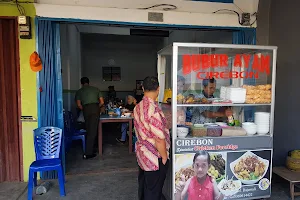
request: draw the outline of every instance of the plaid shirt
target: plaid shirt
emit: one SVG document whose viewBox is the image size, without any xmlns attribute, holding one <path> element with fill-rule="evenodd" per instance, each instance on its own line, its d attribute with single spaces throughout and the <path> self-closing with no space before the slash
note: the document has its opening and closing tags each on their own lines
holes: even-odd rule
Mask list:
<svg viewBox="0 0 300 200">
<path fill-rule="evenodd" d="M 166 127 L 167 122 L 163 113 L 156 102 L 148 97 L 144 97 L 142 101 L 138 104 L 136 106 L 134 110 L 134 124 L 136 132 L 137 139 L 136 146 L 136 154 L 138 163 L 141 169 L 145 171 L 157 171 L 159 168 L 159 164 L 158 160 L 161 156 L 155 146 L 155 139 L 164 139 L 166 142 L 167 153 L 170 147 L 170 138 L 169 131 Z"/>
</svg>

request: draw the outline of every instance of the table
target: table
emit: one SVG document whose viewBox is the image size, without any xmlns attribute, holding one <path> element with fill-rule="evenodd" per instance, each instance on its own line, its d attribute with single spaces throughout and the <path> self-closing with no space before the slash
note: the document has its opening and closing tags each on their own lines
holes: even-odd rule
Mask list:
<svg viewBox="0 0 300 200">
<path fill-rule="evenodd" d="M 285 167 L 274 167 L 273 169 L 273 173 L 274 173 L 286 180 L 290 182 L 290 191 L 291 199 L 294 200 L 295 196 L 300 196 L 300 192 L 295 192 L 295 184 L 300 183 L 300 172 L 291 171 Z"/>
<path fill-rule="evenodd" d="M 105 123 L 129 123 L 129 153 L 132 153 L 132 124 L 133 118 L 131 117 L 126 117 L 114 116 L 110 117 L 109 115 L 101 115 L 100 117 L 98 129 L 98 142 L 99 154 L 102 158 L 103 154 L 103 137 L 102 124 Z"/>
</svg>

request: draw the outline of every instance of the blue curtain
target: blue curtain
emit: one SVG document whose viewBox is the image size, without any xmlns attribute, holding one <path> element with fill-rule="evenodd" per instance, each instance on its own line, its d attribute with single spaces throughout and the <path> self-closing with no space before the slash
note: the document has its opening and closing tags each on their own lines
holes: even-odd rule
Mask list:
<svg viewBox="0 0 300 200">
<path fill-rule="evenodd" d="M 38 85 L 40 92 L 38 96 L 40 101 L 38 102 L 39 108 L 39 127 L 50 126 L 54 126 L 63 129 L 64 124 L 63 120 L 62 87 L 61 70 L 60 47 L 60 35 L 59 24 L 54 22 L 43 20 L 37 20 L 37 36 L 38 52 L 43 64 L 43 69 L 39 72 L 38 79 Z M 42 173 L 41 178 L 48 179 L 57 178 L 57 174 L 53 172 L 45 172 L 47 173 Z M 62 141 L 61 157 L 63 164 L 65 160 L 64 143 Z"/>
<path fill-rule="evenodd" d="M 246 30 L 244 29 L 233 32 L 232 43 L 235 44 L 241 44 L 252 45 L 256 45 L 256 29 L 252 28 L 248 30 Z M 255 107 L 251 106 L 247 106 L 245 107 L 244 108 L 244 113 L 245 121 L 249 121 L 253 120 L 254 117 Z M 244 84 L 251 85 L 255 85 L 256 81 L 255 78 L 250 78 L 252 79 L 244 79 Z M 247 71 L 252 71 L 252 67 L 253 57 L 251 57 L 249 69 L 248 67 Z"/>
</svg>

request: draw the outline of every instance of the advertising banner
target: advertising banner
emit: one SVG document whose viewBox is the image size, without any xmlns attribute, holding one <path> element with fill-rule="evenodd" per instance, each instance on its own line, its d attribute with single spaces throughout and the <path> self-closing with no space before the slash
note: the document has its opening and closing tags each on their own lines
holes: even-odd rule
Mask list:
<svg viewBox="0 0 300 200">
<path fill-rule="evenodd" d="M 269 136 L 256 136 L 252 137 L 232 137 L 224 138 L 220 137 L 210 138 L 197 138 L 175 139 L 175 167 L 174 176 L 175 190 L 174 199 L 177 200 L 211 200 L 215 199 L 219 200 L 228 199 L 253 199 L 266 198 L 271 196 L 271 183 L 272 149 L 273 138 Z"/>
</svg>

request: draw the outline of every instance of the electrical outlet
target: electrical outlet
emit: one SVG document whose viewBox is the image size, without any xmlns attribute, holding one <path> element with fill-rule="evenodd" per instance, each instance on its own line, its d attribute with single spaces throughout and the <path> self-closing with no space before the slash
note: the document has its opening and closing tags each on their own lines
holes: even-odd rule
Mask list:
<svg viewBox="0 0 300 200">
<path fill-rule="evenodd" d="M 250 18 L 250 13 L 242 13 L 241 24 L 241 25 L 246 26 L 250 26 L 250 20 L 251 16 Z"/>
<path fill-rule="evenodd" d="M 148 21 L 161 22 L 163 22 L 163 13 L 153 12 L 149 12 L 148 15 Z"/>
</svg>

